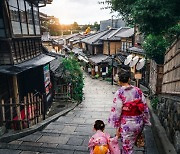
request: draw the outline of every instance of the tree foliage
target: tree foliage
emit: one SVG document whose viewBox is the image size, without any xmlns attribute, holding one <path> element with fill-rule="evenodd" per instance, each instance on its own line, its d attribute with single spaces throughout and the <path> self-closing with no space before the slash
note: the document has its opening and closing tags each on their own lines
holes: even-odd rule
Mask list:
<svg viewBox="0 0 180 154">
<path fill-rule="evenodd" d="M 146 50 L 146 55 L 150 58 L 156 61 L 156 63 L 161 64 L 163 64 L 164 60 L 164 54 L 169 44 L 169 42 L 167 42 L 165 38 L 161 35 L 155 35 L 151 34 L 149 35 L 144 39 L 146 40 L 143 45 L 145 52 Z"/>
<path fill-rule="evenodd" d="M 113 11 L 115 11 L 119 12 L 119 14 L 123 16 L 127 23 L 131 24 L 136 25 L 138 26 L 140 31 L 144 34 L 145 38 L 144 48 L 147 54 L 147 56 L 153 59 L 158 63 L 159 63 L 163 64 L 164 56 L 166 49 L 175 38 L 175 37 L 180 35 L 180 0 L 106 0 L 102 3 L 109 5 Z"/>
<path fill-rule="evenodd" d="M 180 20 L 180 1 L 178 0 L 170 0 L 172 1 L 166 0 L 112 0 L 108 1 L 104 1 L 108 4 L 111 5 L 112 10 L 119 12 L 124 18 L 128 23 L 132 24 L 132 23 L 136 24 L 140 27 L 140 31 L 147 35 L 150 34 L 159 34 L 164 33 L 171 27 L 172 27 L 177 24 Z"/>
<path fill-rule="evenodd" d="M 83 78 L 83 74 L 79 64 L 77 60 L 76 60 L 72 57 L 68 58 L 67 58 L 63 60 L 61 68 L 62 66 L 63 70 L 63 76 L 64 80 L 67 84 L 71 84 L 73 88 L 73 98 L 74 100 L 81 101 L 83 97 L 83 85 L 84 87 Z"/>
</svg>

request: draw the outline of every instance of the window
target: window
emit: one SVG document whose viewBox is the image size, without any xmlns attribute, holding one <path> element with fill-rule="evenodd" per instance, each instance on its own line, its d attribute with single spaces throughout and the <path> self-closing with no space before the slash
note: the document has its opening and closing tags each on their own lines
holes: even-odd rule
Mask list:
<svg viewBox="0 0 180 154">
<path fill-rule="evenodd" d="M 20 19 L 21 19 L 22 33 L 25 35 L 29 34 L 28 33 L 27 25 L 26 14 L 25 5 L 24 0 L 18 0 L 19 6 Z"/>
<path fill-rule="evenodd" d="M 13 32 L 15 34 L 21 34 L 21 30 L 20 19 L 18 8 L 17 0 L 8 0 L 10 13 L 11 21 Z"/>
<path fill-rule="evenodd" d="M 30 3 L 26 2 L 26 6 L 27 16 L 28 21 L 29 33 L 30 35 L 34 35 L 34 29 L 33 18 L 32 5 Z"/>
<path fill-rule="evenodd" d="M 9 6 L 14 6 L 12 7 L 18 8 L 17 0 L 8 0 Z"/>
<path fill-rule="evenodd" d="M 38 8 L 35 6 L 33 6 L 34 19 L 36 32 L 37 35 L 40 35 L 40 31 L 39 20 L 39 15 Z"/>
<path fill-rule="evenodd" d="M 18 34 L 27 35 L 40 35 L 40 29 L 39 16 L 39 12 L 38 7 L 37 7 L 31 3 L 26 1 L 27 0 L 7 0 L 9 5 L 10 14 L 11 18 L 11 21 L 13 32 L 16 36 Z"/>
<path fill-rule="evenodd" d="M 2 12 L 0 10 L 0 37 L 5 37 L 4 23 L 3 20 Z M 0 7 L 1 8 L 1 5 Z M 1 9 L 1 10 L 2 10 L 3 9 Z"/>
<path fill-rule="evenodd" d="M 132 46 L 132 42 L 129 42 L 129 48 L 133 47 Z"/>
<path fill-rule="evenodd" d="M 126 42 L 122 42 L 121 50 L 124 51 L 126 51 Z"/>
<path fill-rule="evenodd" d="M 124 43 L 124 51 L 126 51 L 127 47 L 127 43 L 125 41 Z"/>
</svg>

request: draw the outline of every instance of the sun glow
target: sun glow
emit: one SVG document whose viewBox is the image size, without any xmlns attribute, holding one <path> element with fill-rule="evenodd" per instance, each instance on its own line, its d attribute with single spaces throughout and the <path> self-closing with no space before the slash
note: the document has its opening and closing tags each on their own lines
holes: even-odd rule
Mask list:
<svg viewBox="0 0 180 154">
<path fill-rule="evenodd" d="M 64 18 L 66 19 L 62 18 L 59 17 L 60 24 L 67 25 L 75 23 L 73 22 L 75 21 L 68 18 Z"/>
</svg>

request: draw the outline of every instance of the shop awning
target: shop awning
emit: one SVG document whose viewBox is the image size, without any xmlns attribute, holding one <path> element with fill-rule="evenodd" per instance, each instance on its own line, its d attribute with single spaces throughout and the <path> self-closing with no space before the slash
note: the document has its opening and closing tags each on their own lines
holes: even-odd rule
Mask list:
<svg viewBox="0 0 180 154">
<path fill-rule="evenodd" d="M 29 69 L 31 69 L 39 66 L 44 65 L 50 62 L 56 58 L 43 54 L 40 54 L 40 55 L 34 58 L 22 63 L 15 65 L 7 65 L 3 66 L 5 65 L 0 66 L 0 73 L 12 75 L 16 75 L 20 73 Z"/>
</svg>

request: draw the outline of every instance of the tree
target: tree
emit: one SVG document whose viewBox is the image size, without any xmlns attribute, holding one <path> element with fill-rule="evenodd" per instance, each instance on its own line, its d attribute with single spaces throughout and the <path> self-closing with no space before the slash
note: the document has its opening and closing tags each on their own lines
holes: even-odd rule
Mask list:
<svg viewBox="0 0 180 154">
<path fill-rule="evenodd" d="M 99 22 L 94 22 L 93 28 L 97 30 L 97 32 L 100 28 L 100 24 L 97 23 Z"/>
<path fill-rule="evenodd" d="M 163 64 L 164 60 L 164 54 L 166 50 L 166 49 L 169 45 L 169 41 L 168 43 L 167 40 L 161 35 L 155 35 L 152 34 L 148 35 L 145 39 L 145 43 L 144 41 L 143 47 L 146 52 L 146 55 L 150 58 L 156 61 L 156 63 L 161 64 Z"/>
<path fill-rule="evenodd" d="M 180 23 L 179 25 L 180 19 L 180 1 L 178 0 L 139 0 L 107 0 L 103 2 L 112 7 L 111 8 L 111 9 L 120 13 L 126 21 L 126 22 L 130 24 L 136 25 L 138 26 L 140 31 L 144 34 L 145 38 L 144 48 L 148 56 L 153 59 L 158 63 L 159 63 L 163 64 L 164 56 L 166 49 L 175 38 L 175 37 L 180 35 Z"/>
<path fill-rule="evenodd" d="M 73 30 L 80 30 L 80 28 L 77 22 L 75 22 L 71 25 Z"/>
<path fill-rule="evenodd" d="M 180 1 L 178 0 L 170 0 L 172 1 L 166 0 L 112 0 L 108 1 L 106 0 L 105 3 L 109 5 L 111 5 L 111 9 L 120 13 L 128 23 L 133 24 L 131 23 L 136 24 L 140 27 L 140 31 L 147 35 L 150 34 L 160 34 L 165 32 L 171 27 L 172 27 L 177 24 L 180 20 Z"/>
</svg>

